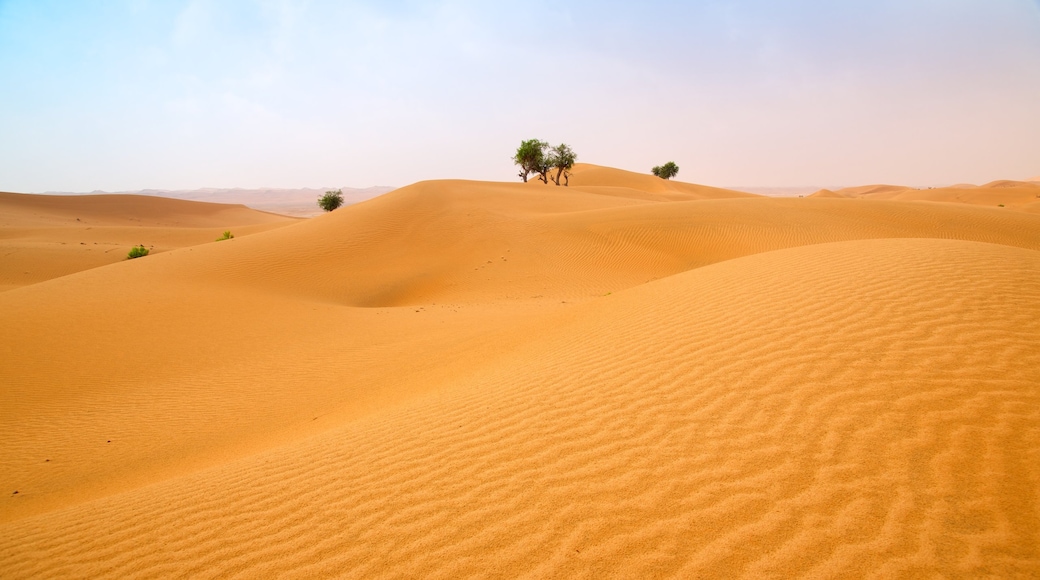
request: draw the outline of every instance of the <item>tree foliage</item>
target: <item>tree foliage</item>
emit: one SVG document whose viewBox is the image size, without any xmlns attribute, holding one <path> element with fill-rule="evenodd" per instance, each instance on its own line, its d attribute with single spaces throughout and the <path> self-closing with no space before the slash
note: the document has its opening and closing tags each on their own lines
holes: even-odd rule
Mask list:
<svg viewBox="0 0 1040 580">
<path fill-rule="evenodd" d="M 535 139 L 522 141 L 513 158 L 514 163 L 520 167 L 519 176 L 523 182 L 527 182 L 531 173 L 538 173 L 543 176 L 549 170 L 545 168 L 546 160 L 546 156 L 545 151 L 548 146 L 548 143 Z"/>
<path fill-rule="evenodd" d="M 656 166 L 652 168 L 653 175 L 667 180 L 677 175 L 679 168 L 674 162 L 670 161 L 661 166 Z"/>
<path fill-rule="evenodd" d="M 552 148 L 548 156 L 548 161 L 551 168 L 556 170 L 555 174 L 552 178 L 554 183 L 559 187 L 561 175 L 564 179 L 564 186 L 569 185 L 569 173 L 577 159 L 576 153 L 566 144 L 561 144 Z"/>
<path fill-rule="evenodd" d="M 342 206 L 343 202 L 343 197 L 341 189 L 326 191 L 323 196 L 319 197 L 318 202 L 319 207 L 325 211 L 330 212 Z"/>
<path fill-rule="evenodd" d="M 538 174 L 538 178 L 547 185 L 548 181 L 549 173 L 552 168 L 550 159 L 543 149 L 543 153 L 538 163 L 535 168 L 535 172 Z M 545 147 L 549 146 L 546 142 Z"/>
<path fill-rule="evenodd" d="M 514 163 L 520 167 L 519 176 L 526 183 L 530 175 L 534 172 L 542 182 L 548 184 L 550 178 L 559 187 L 561 175 L 564 179 L 564 186 L 569 183 L 569 172 L 578 157 L 567 144 L 561 144 L 551 148 L 549 143 L 536 139 L 522 141 L 513 158 Z"/>
</svg>

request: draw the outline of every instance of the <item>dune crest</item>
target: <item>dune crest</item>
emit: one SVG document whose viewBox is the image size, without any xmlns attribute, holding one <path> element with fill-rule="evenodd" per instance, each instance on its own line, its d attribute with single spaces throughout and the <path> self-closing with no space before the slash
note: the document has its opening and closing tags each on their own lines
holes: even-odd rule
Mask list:
<svg viewBox="0 0 1040 580">
<path fill-rule="evenodd" d="M 1000 207 L 1031 213 L 1040 213 L 1040 183 L 1008 180 L 998 180 L 979 186 L 968 184 L 958 184 L 952 186 L 926 189 L 887 185 L 865 186 L 841 189 L 836 192 L 812 194 L 818 197 L 835 197 L 898 201 L 924 201 Z"/>
<path fill-rule="evenodd" d="M 653 201 L 687 201 L 705 199 L 743 198 L 759 197 L 753 194 L 732 190 L 688 183 L 673 179 L 665 180 L 648 173 L 644 174 L 608 167 L 584 163 L 576 163 L 572 171 L 569 183 L 571 187 L 602 188 L 598 193 L 610 195 L 612 191 L 642 199 Z M 555 187 L 554 183 L 542 184 L 537 178 L 530 178 L 529 184 Z"/>
<path fill-rule="evenodd" d="M 970 201 L 878 199 L 911 191 L 868 187 L 859 195 L 766 198 L 582 164 L 566 186 L 448 180 L 419 183 L 304 222 L 239 214 L 250 234 L 230 242 L 187 244 L 141 259 L 84 270 L 0 292 L 0 438 L 0 567 L 5 578 L 202 576 L 391 577 L 857 577 L 861 576 L 1026 577 L 1040 573 L 1040 348 L 1040 215 Z M 1022 196 L 1028 187 L 982 187 L 978 195 Z M 129 219 L 115 207 L 90 219 Z M 161 210 L 153 227 L 176 229 Z"/>
<path fill-rule="evenodd" d="M 847 196 L 845 196 L 837 192 L 827 189 L 822 189 L 809 195 L 808 197 L 813 198 L 843 198 Z"/>
</svg>

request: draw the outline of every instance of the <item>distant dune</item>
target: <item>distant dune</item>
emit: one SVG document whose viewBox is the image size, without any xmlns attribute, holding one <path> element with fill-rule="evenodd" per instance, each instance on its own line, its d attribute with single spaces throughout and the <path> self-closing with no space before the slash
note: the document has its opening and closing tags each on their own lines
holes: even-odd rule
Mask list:
<svg viewBox="0 0 1040 580">
<path fill-rule="evenodd" d="M 1033 213 L 1040 213 L 1040 183 L 1005 180 L 999 180 L 979 186 L 968 184 L 960 184 L 948 187 L 920 189 L 901 186 L 881 185 L 846 188 L 833 193 L 840 197 L 882 200 L 917 201 L 928 201 L 965 204 L 1008 208 Z"/>
<path fill-rule="evenodd" d="M 241 207 L 123 196 L 46 200 L 41 196 L 0 196 L 0 251 L 5 257 L 27 243 L 67 245 L 104 227 L 113 246 L 153 229 L 173 240 L 160 253 L 18 284 L 0 294 L 0 569 L 4 578 L 109 577 L 558 577 L 562 578 L 1035 577 L 1040 568 L 1040 217 L 1032 209 L 1033 184 L 926 190 L 877 185 L 788 198 L 764 197 L 585 164 L 575 167 L 569 186 L 451 180 L 420 182 L 310 220 L 290 220 Z M 66 258 L 40 253 L 25 262 L 45 270 Z M 210 241 L 228 227 L 237 233 L 232 242 Z"/>
<path fill-rule="evenodd" d="M 827 189 L 822 189 L 815 192 L 807 197 L 814 198 L 842 198 L 847 197 L 837 192 Z"/>
<path fill-rule="evenodd" d="M 256 211 L 244 206 L 196 202 L 145 196 L 108 194 L 98 195 L 36 195 L 0 193 L 0 243 L 3 259 L 0 263 L 0 291 L 26 285 L 125 260 L 130 247 L 141 244 L 156 253 L 213 241 L 224 231 L 231 230 L 237 237 L 291 224 L 297 219 Z"/>
<path fill-rule="evenodd" d="M 790 197 L 807 196 L 823 189 L 828 189 L 815 186 L 787 187 L 754 187 L 737 186 L 729 189 L 760 195 L 774 197 Z"/>
<path fill-rule="evenodd" d="M 322 210 L 316 204 L 317 199 L 328 190 L 341 189 L 346 206 L 370 199 L 391 191 L 396 188 L 387 186 L 377 186 L 362 189 L 345 187 L 283 189 L 273 188 L 247 189 L 239 188 L 230 189 L 206 188 L 191 190 L 145 190 L 117 192 L 121 194 L 143 195 L 215 203 L 244 205 L 254 209 L 297 217 L 311 217 L 321 214 Z M 48 194 L 83 195 L 64 192 L 48 192 Z M 105 192 L 92 192 L 96 194 Z"/>
</svg>

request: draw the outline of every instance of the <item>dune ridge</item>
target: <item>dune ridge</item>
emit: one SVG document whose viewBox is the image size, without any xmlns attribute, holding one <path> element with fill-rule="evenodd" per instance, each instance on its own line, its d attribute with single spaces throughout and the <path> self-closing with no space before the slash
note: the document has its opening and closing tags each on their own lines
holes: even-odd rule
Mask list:
<svg viewBox="0 0 1040 580">
<path fill-rule="evenodd" d="M 831 192 L 824 190 L 809 197 L 834 197 L 902 201 L 925 201 L 998 207 L 1033 213 L 1040 213 L 1040 184 L 1027 181 L 999 180 L 979 186 L 968 184 L 959 184 L 947 187 L 921 189 L 901 186 L 880 185 L 846 188 Z"/>
<path fill-rule="evenodd" d="M 146 196 L 113 194 L 95 195 L 40 195 L 0 193 L 0 241 L 3 259 L 0 263 L 0 291 L 33 284 L 124 260 L 130 247 L 141 244 L 157 252 L 211 242 L 224 231 L 233 230 L 237 237 L 268 230 L 292 223 L 292 218 L 250 209 L 244 206 L 187 201 Z"/>
<path fill-rule="evenodd" d="M 227 243 L 193 245 L 1 292 L 0 381 L 0 486 L 0 499 L 0 568 L 6 577 L 294 576 L 319 577 L 669 577 L 1030 576 L 1040 572 L 1040 303 L 1040 215 L 976 205 L 859 198 L 760 198 L 592 166 L 576 167 L 570 187 L 457 181 L 423 182 L 312 220 L 289 223 Z"/>
</svg>

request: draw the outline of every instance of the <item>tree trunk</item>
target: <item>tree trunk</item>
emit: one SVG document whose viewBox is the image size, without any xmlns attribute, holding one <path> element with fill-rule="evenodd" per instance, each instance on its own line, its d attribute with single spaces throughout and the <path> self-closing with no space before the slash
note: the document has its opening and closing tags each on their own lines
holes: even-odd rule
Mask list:
<svg viewBox="0 0 1040 580">
<path fill-rule="evenodd" d="M 559 168 L 556 173 L 555 177 L 553 177 L 553 180 L 556 186 L 560 186 L 560 177 L 563 170 L 562 168 Z"/>
</svg>

